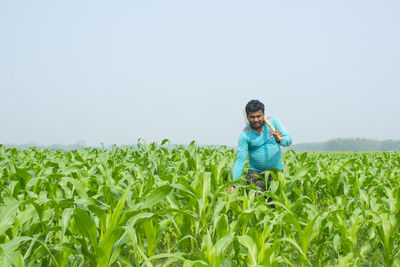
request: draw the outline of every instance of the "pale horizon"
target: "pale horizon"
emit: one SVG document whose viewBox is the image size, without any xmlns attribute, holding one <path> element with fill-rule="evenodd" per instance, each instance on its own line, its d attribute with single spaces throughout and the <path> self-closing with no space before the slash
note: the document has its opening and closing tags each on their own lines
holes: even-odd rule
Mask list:
<svg viewBox="0 0 400 267">
<path fill-rule="evenodd" d="M 90 146 L 135 144 L 140 137 L 148 143 L 170 139 L 172 144 L 187 144 L 193 140 L 202 145 L 219 145 L 236 146 L 240 133 L 244 126 L 242 110 L 249 100 L 258 99 L 266 105 L 266 116 L 276 116 L 292 136 L 294 144 L 326 141 L 337 138 L 361 138 L 381 140 L 400 140 L 399 108 L 400 90 L 400 38 L 398 32 L 400 25 L 400 2 L 396 1 L 251 1 L 203 1 L 199 2 L 159 1 L 70 1 L 66 2 L 42 1 L 6 1 L 0 3 L 0 108 L 0 144 L 21 144 L 34 143 L 39 145 L 74 144 L 81 141 Z"/>
</svg>

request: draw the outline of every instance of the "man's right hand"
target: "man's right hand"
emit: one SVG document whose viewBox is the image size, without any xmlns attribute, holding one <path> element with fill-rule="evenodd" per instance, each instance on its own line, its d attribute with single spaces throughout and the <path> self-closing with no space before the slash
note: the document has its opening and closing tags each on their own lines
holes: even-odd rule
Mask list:
<svg viewBox="0 0 400 267">
<path fill-rule="evenodd" d="M 228 185 L 227 190 L 229 190 L 229 193 L 233 193 L 235 189 L 233 186 L 229 186 Z"/>
</svg>

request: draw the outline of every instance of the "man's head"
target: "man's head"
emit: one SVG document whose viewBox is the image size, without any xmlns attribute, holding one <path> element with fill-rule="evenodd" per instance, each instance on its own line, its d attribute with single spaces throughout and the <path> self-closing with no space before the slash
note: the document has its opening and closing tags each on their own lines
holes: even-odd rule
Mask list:
<svg viewBox="0 0 400 267">
<path fill-rule="evenodd" d="M 264 104 L 257 100 L 252 100 L 248 102 L 245 108 L 247 114 L 261 110 L 264 114 L 264 108 L 265 108 Z"/>
<path fill-rule="evenodd" d="M 249 120 L 250 127 L 256 130 L 257 130 L 263 127 L 264 123 L 264 104 L 257 100 L 252 100 L 247 103 L 247 104 L 245 108 L 248 120 Z"/>
</svg>

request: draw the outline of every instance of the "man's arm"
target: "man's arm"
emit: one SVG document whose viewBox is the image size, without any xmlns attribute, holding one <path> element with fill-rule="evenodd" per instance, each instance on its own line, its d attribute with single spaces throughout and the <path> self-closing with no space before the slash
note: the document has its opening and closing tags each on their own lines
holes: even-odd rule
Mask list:
<svg viewBox="0 0 400 267">
<path fill-rule="evenodd" d="M 273 117 L 271 121 L 276 129 L 276 130 L 280 131 L 282 136 L 282 140 L 279 144 L 283 146 L 290 146 L 292 143 L 292 138 L 281 123 L 277 118 Z"/>
<path fill-rule="evenodd" d="M 248 150 L 248 143 L 244 133 L 242 132 L 239 138 L 238 146 L 237 155 L 233 170 L 233 181 L 235 181 L 239 179 L 242 174 L 245 164 L 247 158 Z"/>
</svg>

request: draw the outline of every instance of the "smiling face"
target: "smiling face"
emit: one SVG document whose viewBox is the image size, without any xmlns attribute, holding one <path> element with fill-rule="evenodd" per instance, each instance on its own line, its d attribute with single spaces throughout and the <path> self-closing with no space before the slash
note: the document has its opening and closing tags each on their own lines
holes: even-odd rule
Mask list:
<svg viewBox="0 0 400 267">
<path fill-rule="evenodd" d="M 251 112 L 247 115 L 247 117 L 249 121 L 250 127 L 254 129 L 255 130 L 260 130 L 264 125 L 264 112 L 261 110 L 257 110 L 259 111 Z"/>
</svg>

